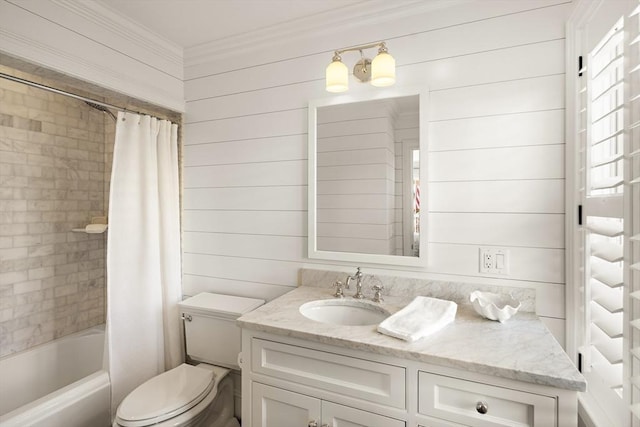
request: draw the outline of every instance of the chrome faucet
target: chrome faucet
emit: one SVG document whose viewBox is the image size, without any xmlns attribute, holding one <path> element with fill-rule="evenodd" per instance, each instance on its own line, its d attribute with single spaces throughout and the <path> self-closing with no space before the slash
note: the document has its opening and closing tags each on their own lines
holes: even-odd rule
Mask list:
<svg viewBox="0 0 640 427">
<path fill-rule="evenodd" d="M 361 270 L 359 266 L 356 273 L 352 276 L 347 276 L 345 288 L 349 289 L 350 281 L 356 279 L 356 292 L 352 298 L 361 299 L 365 298 L 362 292 L 363 276 L 363 272 L 362 274 Z"/>
</svg>

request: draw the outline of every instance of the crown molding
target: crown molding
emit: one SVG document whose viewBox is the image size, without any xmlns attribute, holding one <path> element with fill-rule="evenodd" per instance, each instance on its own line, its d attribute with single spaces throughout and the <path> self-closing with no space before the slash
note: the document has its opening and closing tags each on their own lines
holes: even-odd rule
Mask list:
<svg viewBox="0 0 640 427">
<path fill-rule="evenodd" d="M 152 31 L 142 26 L 137 22 L 116 10 L 106 6 L 99 2 L 95 2 L 76 0 L 49 0 L 53 3 L 75 14 L 80 17 L 93 23 L 103 28 L 109 32 L 116 34 L 136 46 L 145 51 L 151 52 L 164 60 L 181 68 L 183 67 L 183 48 Z"/>
<path fill-rule="evenodd" d="M 307 37 L 311 36 L 320 37 L 335 33 L 337 28 L 346 28 L 353 30 L 363 26 L 379 24 L 409 16 L 454 6 L 463 3 L 467 3 L 471 0 L 434 0 L 427 2 L 423 0 L 416 0 L 409 2 L 399 2 L 384 0 L 371 0 L 364 3 L 359 3 L 279 24 L 259 29 L 239 35 L 212 41 L 184 49 L 184 62 L 185 68 L 209 63 L 233 56 L 280 45 L 302 36 Z"/>
<path fill-rule="evenodd" d="M 149 81 L 143 76 L 137 78 L 131 75 L 101 64 L 86 60 L 83 56 L 72 54 L 70 52 L 4 28 L 0 28 L 0 54 L 5 53 L 21 60 L 56 71 L 87 82 L 95 84 L 106 89 L 125 94 L 153 104 L 179 112 L 184 112 L 184 102 L 161 87 L 149 85 Z"/>
</svg>

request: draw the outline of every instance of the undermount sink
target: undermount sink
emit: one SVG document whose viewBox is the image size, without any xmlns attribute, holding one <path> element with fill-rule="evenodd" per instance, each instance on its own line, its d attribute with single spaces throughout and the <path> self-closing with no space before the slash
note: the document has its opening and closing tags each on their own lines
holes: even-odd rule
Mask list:
<svg viewBox="0 0 640 427">
<path fill-rule="evenodd" d="M 302 305 L 299 310 L 302 315 L 312 320 L 324 323 L 347 326 L 353 326 L 374 325 L 379 323 L 391 314 L 384 309 L 371 303 L 364 301 L 352 299 L 335 299 L 333 300 L 320 300 L 308 302 Z"/>
</svg>

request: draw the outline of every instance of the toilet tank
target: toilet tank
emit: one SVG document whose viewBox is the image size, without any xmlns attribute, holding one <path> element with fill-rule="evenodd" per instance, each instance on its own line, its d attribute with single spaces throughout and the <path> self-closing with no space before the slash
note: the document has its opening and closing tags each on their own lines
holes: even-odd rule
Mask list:
<svg viewBox="0 0 640 427">
<path fill-rule="evenodd" d="M 238 355 L 241 350 L 241 330 L 236 324 L 236 319 L 243 314 L 251 311 L 265 303 L 263 300 L 251 298 L 209 293 L 200 293 L 179 303 L 180 310 L 184 325 L 186 353 L 192 360 L 235 369 L 239 369 L 237 362 Z"/>
</svg>

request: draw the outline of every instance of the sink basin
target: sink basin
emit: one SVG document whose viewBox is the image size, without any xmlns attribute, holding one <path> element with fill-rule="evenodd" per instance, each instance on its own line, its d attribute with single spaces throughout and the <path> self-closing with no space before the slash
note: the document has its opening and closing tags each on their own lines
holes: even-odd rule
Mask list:
<svg viewBox="0 0 640 427">
<path fill-rule="evenodd" d="M 386 310 L 376 305 L 364 301 L 348 299 L 336 299 L 334 300 L 320 300 L 308 302 L 302 305 L 300 309 L 301 314 L 312 320 L 324 323 L 347 326 L 353 326 L 374 325 L 379 323 L 390 315 Z"/>
</svg>

